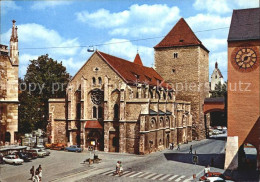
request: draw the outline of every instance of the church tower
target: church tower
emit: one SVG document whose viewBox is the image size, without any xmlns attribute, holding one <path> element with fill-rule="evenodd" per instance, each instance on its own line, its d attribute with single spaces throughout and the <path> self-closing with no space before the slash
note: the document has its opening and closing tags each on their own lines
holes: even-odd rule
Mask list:
<svg viewBox="0 0 260 182">
<path fill-rule="evenodd" d="M 17 29 L 18 29 L 16 25 L 15 27 L 15 22 L 17 21 L 13 20 L 12 33 L 10 40 L 10 58 L 12 62 L 13 65 L 19 65 L 19 59 L 18 44 L 18 40 Z"/>
<path fill-rule="evenodd" d="M 191 101 L 191 113 L 193 117 L 192 131 L 193 139 L 201 139 L 205 138 L 205 128 L 203 108 L 202 108 L 204 101 L 205 97 L 208 97 L 209 83 L 209 58 L 208 56 L 209 52 L 207 49 L 197 37 L 183 18 L 181 18 L 165 37 L 154 47 L 155 55 L 155 69 L 165 80 L 168 83 L 176 90 L 176 99 L 179 100 Z M 180 127 L 177 132 L 179 136 L 183 135 Z"/>
</svg>

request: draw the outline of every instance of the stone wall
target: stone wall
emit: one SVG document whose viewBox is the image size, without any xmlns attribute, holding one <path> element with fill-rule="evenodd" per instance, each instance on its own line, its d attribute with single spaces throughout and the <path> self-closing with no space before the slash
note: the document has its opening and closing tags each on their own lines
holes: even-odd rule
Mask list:
<svg viewBox="0 0 260 182">
<path fill-rule="evenodd" d="M 204 102 L 204 98 L 208 95 L 208 90 L 207 86 L 208 82 L 208 53 L 203 49 L 199 46 L 189 46 L 184 47 L 179 47 L 167 48 L 155 49 L 155 63 L 156 71 L 164 78 L 166 82 L 170 83 L 175 88 L 176 92 L 176 99 L 187 101 L 191 101 L 191 113 L 193 117 L 193 139 L 201 139 L 205 138 L 204 116 L 202 106 Z M 178 58 L 174 58 L 173 55 L 174 53 L 178 53 Z"/>
</svg>

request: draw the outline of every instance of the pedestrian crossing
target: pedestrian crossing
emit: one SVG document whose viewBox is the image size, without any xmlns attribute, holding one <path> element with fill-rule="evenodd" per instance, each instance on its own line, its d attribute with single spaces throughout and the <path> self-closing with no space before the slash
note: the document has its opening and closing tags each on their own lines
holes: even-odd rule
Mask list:
<svg viewBox="0 0 260 182">
<path fill-rule="evenodd" d="M 131 178 L 135 177 L 136 178 L 140 178 L 149 180 L 160 181 L 166 181 L 183 182 L 187 182 L 192 181 L 192 177 L 185 176 L 183 175 L 165 174 L 161 174 L 148 172 L 132 171 L 127 171 L 127 170 L 122 173 L 124 174 L 121 174 L 121 177 L 127 177 Z M 100 173 L 100 175 L 113 176 L 115 176 L 115 170 L 110 170 L 108 171 L 107 171 Z"/>
</svg>

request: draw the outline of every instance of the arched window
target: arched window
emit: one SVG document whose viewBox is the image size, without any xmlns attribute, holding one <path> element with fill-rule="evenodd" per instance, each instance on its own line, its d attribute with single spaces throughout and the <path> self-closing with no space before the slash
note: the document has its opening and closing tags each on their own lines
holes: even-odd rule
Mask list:
<svg viewBox="0 0 260 182">
<path fill-rule="evenodd" d="M 169 99 L 172 99 L 172 95 L 169 91 L 168 95 Z"/>
<path fill-rule="evenodd" d="M 166 94 L 167 93 L 163 92 L 163 97 L 165 101 L 166 98 Z"/>
<path fill-rule="evenodd" d="M 95 106 L 93 106 L 93 118 L 97 118 L 97 111 Z"/>
<path fill-rule="evenodd" d="M 156 91 L 156 98 L 161 99 L 160 96 L 160 95 L 159 91 Z"/>
<path fill-rule="evenodd" d="M 102 81 L 101 77 L 98 77 L 98 82 L 101 86 L 102 83 Z"/>
<path fill-rule="evenodd" d="M 139 94 L 138 89 L 136 93 L 136 98 L 139 98 Z"/>
<path fill-rule="evenodd" d="M 94 76 L 92 79 L 92 82 L 94 86 L 96 84 L 96 80 Z"/>
<path fill-rule="evenodd" d="M 98 108 L 98 118 L 103 118 L 103 109 L 100 105 Z"/>
<path fill-rule="evenodd" d="M 114 107 L 114 118 L 117 119 L 119 118 L 119 108 L 118 104 L 115 104 Z"/>
<path fill-rule="evenodd" d="M 153 118 L 150 120 L 150 128 L 154 128 L 156 124 L 156 120 L 157 119 Z"/>
</svg>

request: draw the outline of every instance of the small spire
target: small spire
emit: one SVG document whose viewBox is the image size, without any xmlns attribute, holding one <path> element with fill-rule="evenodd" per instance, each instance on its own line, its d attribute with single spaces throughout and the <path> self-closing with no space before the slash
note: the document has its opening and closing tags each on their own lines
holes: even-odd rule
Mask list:
<svg viewBox="0 0 260 182">
<path fill-rule="evenodd" d="M 135 58 L 134 61 L 135 64 L 139 64 L 139 65 L 143 66 L 143 64 L 140 57 L 139 53 L 137 53 Z"/>
<path fill-rule="evenodd" d="M 215 66 L 216 70 L 218 68 L 218 64 L 216 60 Z"/>
<path fill-rule="evenodd" d="M 10 40 L 11 41 L 18 41 L 17 30 L 18 29 L 17 26 L 15 26 L 16 21 L 14 20 L 12 20 L 13 25 L 12 28 L 12 34 Z"/>
</svg>

